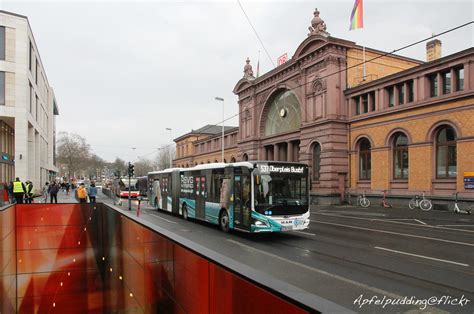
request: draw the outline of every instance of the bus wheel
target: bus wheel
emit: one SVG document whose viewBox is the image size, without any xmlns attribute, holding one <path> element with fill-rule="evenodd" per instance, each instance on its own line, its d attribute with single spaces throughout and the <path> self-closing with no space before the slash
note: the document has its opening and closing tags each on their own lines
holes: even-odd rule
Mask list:
<svg viewBox="0 0 474 314">
<path fill-rule="evenodd" d="M 226 210 L 224 209 L 223 211 L 222 209 L 219 218 L 219 225 L 222 231 L 227 232 L 229 232 L 229 218 Z"/>
<path fill-rule="evenodd" d="M 185 204 L 183 204 L 182 207 L 182 211 L 183 219 L 186 220 L 188 219 L 187 205 Z"/>
</svg>

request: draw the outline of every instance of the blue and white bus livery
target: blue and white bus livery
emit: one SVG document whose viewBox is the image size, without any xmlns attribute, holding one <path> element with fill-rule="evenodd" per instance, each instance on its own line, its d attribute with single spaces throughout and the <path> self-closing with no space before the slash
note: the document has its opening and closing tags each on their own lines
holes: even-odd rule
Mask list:
<svg viewBox="0 0 474 314">
<path fill-rule="evenodd" d="M 307 229 L 309 224 L 309 191 L 308 170 L 307 165 L 296 163 L 265 161 L 243 162 L 226 164 L 218 163 L 199 165 L 192 168 L 178 168 L 155 172 L 150 172 L 148 176 L 150 184 L 149 195 L 149 201 L 155 208 L 168 211 L 180 215 L 186 219 L 190 218 L 202 220 L 219 225 L 224 232 L 233 229 L 248 232 L 276 232 Z"/>
</svg>

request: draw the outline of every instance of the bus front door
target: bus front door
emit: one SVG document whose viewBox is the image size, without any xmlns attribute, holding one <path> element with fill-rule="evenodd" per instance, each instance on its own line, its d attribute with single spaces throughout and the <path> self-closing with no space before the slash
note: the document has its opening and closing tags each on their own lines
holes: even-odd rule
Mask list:
<svg viewBox="0 0 474 314">
<path fill-rule="evenodd" d="M 250 216 L 250 177 L 246 175 L 235 175 L 234 178 L 234 226 L 237 228 L 246 230 L 249 228 Z"/>
<path fill-rule="evenodd" d="M 196 218 L 201 219 L 205 219 L 205 211 L 206 189 L 206 177 L 204 176 L 199 176 L 195 178 L 195 194 L 196 192 L 195 199 L 195 204 Z"/>
</svg>

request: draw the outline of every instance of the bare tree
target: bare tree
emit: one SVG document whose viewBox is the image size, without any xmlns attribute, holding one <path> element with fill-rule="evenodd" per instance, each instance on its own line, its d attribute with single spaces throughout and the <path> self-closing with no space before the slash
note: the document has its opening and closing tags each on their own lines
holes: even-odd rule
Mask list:
<svg viewBox="0 0 474 314">
<path fill-rule="evenodd" d="M 112 168 L 114 173 L 119 172 L 120 174 L 120 176 L 126 176 L 128 172 L 128 167 L 126 162 L 118 157 L 116 157 L 115 161 L 112 163 L 110 167 Z"/>
<path fill-rule="evenodd" d="M 90 145 L 86 143 L 86 139 L 77 134 L 73 133 L 63 132 L 58 133 L 57 148 L 57 159 L 58 163 L 62 165 L 62 167 L 69 178 L 71 177 L 75 177 L 79 175 L 79 170 L 83 169 L 87 166 L 87 162 L 90 156 Z"/>
<path fill-rule="evenodd" d="M 175 157 L 175 148 L 172 146 L 165 146 L 161 148 L 160 148 L 157 156 L 155 160 L 155 166 L 157 170 L 161 170 L 173 167 L 170 163 L 170 153 L 173 160 Z"/>
<path fill-rule="evenodd" d="M 103 159 L 98 156 L 94 154 L 92 154 L 88 160 L 87 164 L 87 168 L 86 172 L 88 177 L 92 179 L 93 177 L 98 178 L 101 176 L 102 172 L 103 169 L 106 164 L 106 163 Z"/>
<path fill-rule="evenodd" d="M 148 159 L 144 158 L 141 158 L 136 162 L 134 164 L 135 175 L 136 177 L 145 176 L 150 172 L 154 170 L 154 166 L 152 161 Z"/>
</svg>

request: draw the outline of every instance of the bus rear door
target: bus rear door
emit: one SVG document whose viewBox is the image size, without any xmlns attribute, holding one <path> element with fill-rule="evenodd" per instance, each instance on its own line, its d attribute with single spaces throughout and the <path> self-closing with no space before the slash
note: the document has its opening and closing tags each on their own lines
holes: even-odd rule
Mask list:
<svg viewBox="0 0 474 314">
<path fill-rule="evenodd" d="M 205 219 L 205 212 L 206 190 L 206 176 L 198 176 L 196 177 L 195 178 L 195 201 L 196 218 L 201 219 Z"/>
<path fill-rule="evenodd" d="M 233 211 L 234 226 L 238 228 L 239 228 L 242 223 L 242 184 L 241 186 L 242 177 L 239 173 L 239 175 L 236 174 L 234 177 L 233 188 Z"/>
<path fill-rule="evenodd" d="M 168 210 L 168 183 L 169 179 L 167 176 L 163 176 L 161 179 L 160 185 L 161 191 L 161 206 L 160 208 L 164 210 Z"/>
</svg>

